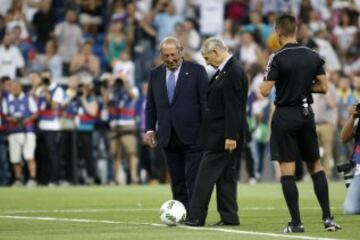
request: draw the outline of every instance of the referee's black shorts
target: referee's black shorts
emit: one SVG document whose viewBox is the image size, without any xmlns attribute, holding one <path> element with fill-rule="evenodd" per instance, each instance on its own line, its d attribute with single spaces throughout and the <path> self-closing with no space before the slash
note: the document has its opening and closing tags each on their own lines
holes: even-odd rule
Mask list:
<svg viewBox="0 0 360 240">
<path fill-rule="evenodd" d="M 302 107 L 277 107 L 273 115 L 271 126 L 271 135 L 270 140 L 271 156 L 273 161 L 286 162 L 292 162 L 300 158 L 306 162 L 314 162 L 320 158 L 318 141 L 314 119 L 314 116 L 304 117 L 302 113 Z"/>
</svg>

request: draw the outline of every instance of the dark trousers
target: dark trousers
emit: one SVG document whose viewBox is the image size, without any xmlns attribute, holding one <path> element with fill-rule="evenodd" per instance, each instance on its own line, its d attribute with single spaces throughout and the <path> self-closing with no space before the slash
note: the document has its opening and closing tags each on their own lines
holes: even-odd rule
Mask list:
<svg viewBox="0 0 360 240">
<path fill-rule="evenodd" d="M 238 152 L 232 153 L 225 152 L 217 153 L 207 151 L 206 150 L 202 159 L 196 180 L 190 207 L 190 219 L 197 220 L 201 222 L 205 222 L 209 203 L 214 186 L 216 183 L 217 207 L 222 221 L 235 224 L 240 222 L 237 212 L 238 208 L 236 200 L 237 192 L 237 172 L 236 172 Z"/>
<path fill-rule="evenodd" d="M 5 186 L 9 184 L 10 180 L 10 172 L 8 160 L 8 148 L 6 135 L 2 133 L 0 133 L 0 186 Z"/>
<path fill-rule="evenodd" d="M 198 170 L 202 155 L 202 151 L 200 147 L 193 145 L 186 145 L 181 142 L 177 136 L 174 129 L 171 134 L 170 142 L 166 148 L 164 148 L 164 152 L 165 156 L 171 179 L 171 186 L 173 197 L 173 199 L 177 200 L 183 203 L 187 210 L 189 209 L 189 205 L 193 190 L 193 188 Z"/>
<path fill-rule="evenodd" d="M 62 136 L 60 131 L 40 131 L 37 136 L 36 158 L 38 162 L 37 166 L 38 170 L 38 181 L 42 184 L 54 183 L 58 181 L 59 166 L 61 155 L 61 150 L 60 146 L 61 142 L 61 136 Z"/>
<path fill-rule="evenodd" d="M 76 146 L 75 139 L 74 135 L 76 134 L 74 130 L 67 130 L 62 132 L 62 138 L 60 148 L 61 146 L 61 161 L 59 164 L 59 180 L 65 180 L 74 183 L 76 183 L 76 171 L 75 173 L 76 167 L 73 165 L 76 163 L 76 159 L 74 157 L 74 152 L 76 152 Z"/>
<path fill-rule="evenodd" d="M 78 160 L 80 161 L 80 165 L 84 166 L 86 169 L 87 176 L 94 179 L 97 177 L 97 173 L 96 168 L 97 170 L 97 164 L 95 160 L 94 159 L 92 149 L 93 145 L 92 136 L 92 132 L 90 131 L 78 131 L 77 140 L 78 140 L 77 144 L 77 148 Z"/>
</svg>

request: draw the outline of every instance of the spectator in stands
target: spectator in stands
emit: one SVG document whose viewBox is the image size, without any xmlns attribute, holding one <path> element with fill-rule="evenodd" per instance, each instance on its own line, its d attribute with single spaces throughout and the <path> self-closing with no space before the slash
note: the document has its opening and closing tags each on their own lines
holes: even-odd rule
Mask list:
<svg viewBox="0 0 360 240">
<path fill-rule="evenodd" d="M 78 53 L 72 57 L 70 64 L 70 73 L 78 75 L 80 83 L 81 82 L 85 81 L 83 79 L 87 78 L 91 80 L 87 81 L 88 82 L 92 82 L 93 79 L 99 75 L 100 71 L 100 62 L 97 56 L 92 53 L 93 42 L 90 40 L 86 40 L 86 41 L 82 43 L 79 53 Z"/>
<path fill-rule="evenodd" d="M 55 14 L 52 8 L 52 0 L 41 0 L 39 9 L 34 16 L 32 23 L 33 28 L 36 36 L 35 41 L 36 48 L 38 52 L 43 53 L 45 49 L 45 45 L 48 41 L 50 38 L 54 28 L 55 24 L 55 18 L 54 16 Z"/>
<path fill-rule="evenodd" d="M 305 24 L 309 24 L 310 20 L 310 14 L 313 8 L 312 9 L 312 5 L 311 0 L 302 0 L 300 6 L 298 17 L 300 22 Z"/>
<path fill-rule="evenodd" d="M 107 58 L 108 64 L 110 66 L 112 66 L 115 61 L 120 59 L 121 54 L 125 51 L 127 46 L 126 43 L 126 39 L 124 31 L 124 27 L 123 23 L 119 20 L 115 20 L 110 23 L 109 31 L 108 32 L 104 43 L 105 45 L 104 47 Z"/>
<path fill-rule="evenodd" d="M 21 39 L 27 39 L 30 37 L 28 28 L 27 27 L 27 22 L 25 14 L 23 12 L 23 1 L 21 0 L 13 0 L 11 5 L 5 17 L 7 30 L 11 30 L 14 26 L 20 26 L 21 30 Z"/>
<path fill-rule="evenodd" d="M 133 33 L 132 58 L 133 56 L 136 71 L 135 72 L 135 80 L 138 82 L 142 82 L 146 80 L 150 71 L 153 66 L 152 65 L 153 60 L 156 54 L 156 37 L 157 33 L 154 26 L 152 25 L 153 19 L 153 13 L 144 13 L 142 19 L 136 19 L 134 25 L 136 25 L 132 28 L 134 32 Z"/>
<path fill-rule="evenodd" d="M 154 21 L 154 25 L 157 31 L 157 41 L 158 43 L 163 39 L 168 36 L 173 34 L 175 29 L 176 24 L 181 22 L 183 21 L 183 17 L 179 15 L 176 14 L 176 10 L 174 4 L 170 1 L 164 1 L 162 5 L 164 12 L 160 12 L 156 14 Z"/>
<path fill-rule="evenodd" d="M 328 34 L 326 30 L 322 30 L 315 33 L 314 40 L 317 46 L 317 50 L 322 57 L 324 58 L 325 62 L 325 66 L 326 70 L 333 72 L 340 71 L 341 69 L 341 63 L 337 53 L 330 42 L 328 40 Z"/>
<path fill-rule="evenodd" d="M 79 21 L 85 33 L 94 34 L 96 34 L 100 25 L 102 24 L 102 1 L 100 0 L 76 0 L 76 1 L 80 8 L 80 12 Z"/>
<path fill-rule="evenodd" d="M 271 103 L 269 97 L 263 97 L 260 93 L 259 88 L 257 88 L 256 93 L 257 99 L 253 103 L 252 107 L 253 111 L 252 113 L 255 119 L 255 128 L 253 133 L 255 142 L 256 142 L 256 147 L 258 159 L 257 165 L 255 169 L 255 175 L 258 180 L 263 176 L 264 162 L 266 159 L 266 153 L 268 153 L 268 145 L 270 133 L 269 125 L 270 119 Z"/>
<path fill-rule="evenodd" d="M 40 54 L 35 56 L 35 58 L 31 61 L 30 66 L 30 68 L 34 70 L 41 71 L 45 69 L 49 69 L 51 71 L 53 78 L 57 81 L 62 77 L 63 69 L 62 60 L 59 54 L 58 53 L 58 46 L 55 40 L 54 39 L 50 39 L 46 42 L 45 49 L 45 54 Z"/>
<path fill-rule="evenodd" d="M 247 16 L 247 5 L 246 1 L 242 0 L 230 0 L 226 5 L 226 19 L 228 19 L 238 24 L 242 24 Z"/>
<path fill-rule="evenodd" d="M 33 71 L 29 73 L 28 76 L 30 83 L 30 89 L 28 93 L 28 95 L 29 95 L 37 102 L 40 95 L 42 91 L 42 86 L 41 88 L 42 81 L 41 77 L 40 72 Z"/>
<path fill-rule="evenodd" d="M 343 10 L 341 13 L 340 17 L 340 21 L 338 25 L 333 29 L 333 34 L 335 37 L 335 44 L 340 54 L 340 55 L 344 57 L 348 50 L 351 45 L 355 39 L 356 34 L 358 31 L 358 29 L 355 24 L 351 17 L 351 16 L 348 10 Z"/>
<path fill-rule="evenodd" d="M 7 143 L 6 126 L 6 122 L 3 108 L 2 103 L 6 98 L 7 94 L 4 89 L 4 83 L 6 80 L 8 78 L 4 77 L 0 79 L 0 186 L 6 186 L 9 182 L 10 176 L 7 153 L 8 153 Z"/>
<path fill-rule="evenodd" d="M 111 92 L 107 94 L 111 96 L 108 102 L 104 102 L 108 108 L 111 131 L 111 151 L 113 162 L 113 175 L 115 184 L 120 184 L 124 176 L 119 172 L 122 167 L 122 161 L 124 154 L 129 162 L 131 183 L 138 183 L 138 177 L 137 173 L 138 163 L 136 135 L 136 130 L 135 107 L 136 101 L 139 95 L 138 89 L 134 86 L 130 84 L 129 80 L 125 74 L 120 71 L 113 79 Z"/>
<path fill-rule="evenodd" d="M 63 63 L 63 70 L 65 75 L 67 75 L 69 71 L 69 64 L 71 59 L 74 55 L 78 53 L 78 50 L 81 43 L 83 33 L 80 27 L 77 23 L 77 15 L 76 11 L 72 9 L 67 9 L 65 17 L 65 21 L 56 25 L 55 30 L 55 36 L 57 40 L 59 47 L 59 53 L 62 59 Z"/>
<path fill-rule="evenodd" d="M 314 101 L 313 105 L 313 109 L 315 117 L 316 129 L 319 141 L 319 145 L 323 150 L 322 159 L 322 164 L 324 168 L 325 173 L 328 178 L 332 177 L 332 170 L 334 165 L 333 148 L 333 140 L 334 140 L 337 121 L 337 109 L 338 97 L 334 83 L 328 82 L 328 91 L 326 95 L 318 94 L 313 94 Z"/>
<path fill-rule="evenodd" d="M 239 40 L 237 34 L 239 29 L 239 25 L 234 21 L 231 19 L 227 19 L 225 20 L 224 31 L 222 37 L 222 38 L 227 46 L 228 46 L 230 52 L 234 53 L 239 46 Z"/>
<path fill-rule="evenodd" d="M 243 30 L 252 33 L 254 37 L 255 42 L 262 46 L 266 46 L 265 45 L 272 32 L 272 27 L 262 22 L 261 14 L 257 12 L 253 12 L 251 13 L 250 14 L 250 24 L 248 24 L 243 27 Z"/>
<path fill-rule="evenodd" d="M 50 70 L 46 70 L 41 73 L 42 81 L 42 90 L 38 100 L 39 116 L 38 126 L 40 131 L 38 135 L 38 146 L 37 150 L 39 157 L 39 180 L 43 183 L 52 186 L 58 181 L 58 168 L 60 161 L 60 148 L 59 148 L 61 141 L 61 126 L 60 121 L 62 106 L 64 102 L 64 91 L 53 79 Z"/>
<path fill-rule="evenodd" d="M 11 31 L 13 36 L 13 45 L 18 47 L 22 55 L 26 62 L 28 59 L 28 57 L 30 52 L 33 48 L 33 46 L 31 40 L 32 39 L 22 39 L 21 36 L 21 30 L 20 26 L 14 26 Z"/>
<path fill-rule="evenodd" d="M 130 85 L 133 86 L 135 85 L 135 67 L 134 63 L 130 58 L 129 54 L 127 52 L 123 52 L 120 57 L 120 59 L 114 62 L 113 67 L 113 75 L 115 76 L 119 73 L 120 73 L 127 76 L 126 77 L 128 80 Z"/>
<path fill-rule="evenodd" d="M 245 69 L 249 69 L 251 65 L 259 62 L 261 58 L 261 52 L 260 48 L 256 42 L 254 40 L 253 35 L 249 32 L 240 32 L 241 44 L 239 48 L 234 54 L 240 61 L 243 65 Z"/>
<path fill-rule="evenodd" d="M 351 107 L 354 103 L 354 97 L 353 92 L 351 88 L 351 81 L 349 77 L 347 76 L 340 76 L 339 86 L 337 90 L 338 98 L 338 129 L 336 130 L 340 131 L 343 127 L 348 117 L 348 114 L 351 108 Z M 351 154 L 351 147 L 349 143 L 345 143 L 340 146 L 340 155 L 338 160 L 343 161 L 344 161 L 348 160 Z"/>
<path fill-rule="evenodd" d="M 308 25 L 305 23 L 300 23 L 298 27 L 298 36 L 297 34 L 298 39 L 297 39 L 299 43 L 312 49 L 317 49 L 318 47 L 315 41 L 314 40 L 312 35 L 310 34 Z"/>
<path fill-rule="evenodd" d="M 354 102 L 356 103 L 360 103 L 360 75 L 355 75 L 357 76 L 354 76 L 352 81 L 353 83 L 354 88 L 353 90 Z"/>
<path fill-rule="evenodd" d="M 11 92 L 7 98 L 2 101 L 4 114 L 7 122 L 7 129 L 9 133 L 9 139 L 10 161 L 13 164 L 15 181 L 14 180 L 13 186 L 22 186 L 22 167 L 21 162 L 23 157 L 26 160 L 29 171 L 29 179 L 27 182 L 27 186 L 36 186 L 36 165 L 34 156 L 36 144 L 36 136 L 34 133 L 35 120 L 37 116 L 38 109 L 35 100 L 24 92 L 23 93 L 21 84 L 17 81 L 13 81 L 11 85 Z"/>
<path fill-rule="evenodd" d="M 0 77 L 7 76 L 8 76 L 12 79 L 16 78 L 17 72 L 19 69 L 22 73 L 24 70 L 25 63 L 20 51 L 17 47 L 12 44 L 13 40 L 13 37 L 11 33 L 7 31 L 3 39 L 2 44 L 0 47 Z"/>
</svg>

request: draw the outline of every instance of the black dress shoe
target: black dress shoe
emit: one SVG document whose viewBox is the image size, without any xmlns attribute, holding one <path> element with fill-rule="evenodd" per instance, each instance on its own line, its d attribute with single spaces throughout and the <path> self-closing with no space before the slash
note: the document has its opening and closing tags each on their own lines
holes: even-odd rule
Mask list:
<svg viewBox="0 0 360 240">
<path fill-rule="evenodd" d="M 233 223 L 225 222 L 221 220 L 220 221 L 214 224 L 210 224 L 208 225 L 213 227 L 217 226 L 238 226 L 241 224 L 237 223 Z"/>
<path fill-rule="evenodd" d="M 187 226 L 195 227 L 199 227 L 204 226 L 204 222 L 200 222 L 200 220 L 189 220 L 189 219 L 185 221 L 184 222 L 183 224 Z"/>
</svg>

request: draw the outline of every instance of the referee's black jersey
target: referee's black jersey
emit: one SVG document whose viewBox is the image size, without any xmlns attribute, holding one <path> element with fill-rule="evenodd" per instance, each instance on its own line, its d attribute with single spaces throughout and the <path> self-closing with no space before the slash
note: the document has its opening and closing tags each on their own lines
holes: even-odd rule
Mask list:
<svg viewBox="0 0 360 240">
<path fill-rule="evenodd" d="M 271 55 L 266 70 L 265 81 L 275 81 L 276 94 L 275 103 L 276 106 L 301 106 L 303 98 L 306 97 L 309 104 L 313 102 L 311 91 L 311 88 L 316 76 L 325 74 L 324 65 L 324 60 L 314 50 L 296 43 L 290 43 L 292 44 L 287 44 L 281 49 Z"/>
</svg>

